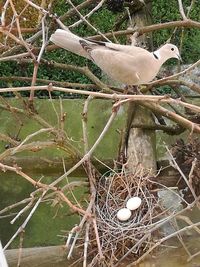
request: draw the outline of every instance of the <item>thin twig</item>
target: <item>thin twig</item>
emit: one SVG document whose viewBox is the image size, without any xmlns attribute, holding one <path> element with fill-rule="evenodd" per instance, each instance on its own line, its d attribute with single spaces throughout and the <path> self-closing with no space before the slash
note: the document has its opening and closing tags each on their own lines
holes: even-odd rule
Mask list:
<svg viewBox="0 0 200 267">
<path fill-rule="evenodd" d="M 34 61 L 35 59 L 35 55 L 34 55 L 29 47 L 29 46 L 24 40 L 22 34 L 19 20 L 19 16 L 17 12 L 16 11 L 15 7 L 12 1 L 13 0 L 9 0 L 10 5 L 12 9 L 16 22 L 18 33 L 20 41 L 21 39 L 22 44 L 30 54 Z"/>
<path fill-rule="evenodd" d="M 33 215 L 43 198 L 47 191 L 48 190 L 44 190 L 41 196 L 37 201 L 31 211 L 26 219 L 23 223 L 18 229 L 15 233 L 7 243 L 4 247 L 4 250 L 6 250 L 13 241 L 18 235 L 20 233 L 23 231 Z"/>
<path fill-rule="evenodd" d="M 70 174 L 87 160 L 88 160 L 96 148 L 102 140 L 106 133 L 109 129 L 111 125 L 117 114 L 116 112 L 112 112 L 112 113 L 103 130 L 94 144 L 87 153 L 83 156 L 81 160 L 76 163 L 73 167 L 60 177 L 50 184 L 50 186 L 54 186 L 61 182 L 62 180 Z"/>
<path fill-rule="evenodd" d="M 82 20 L 89 26 L 97 33 L 101 35 L 101 37 L 103 37 L 106 41 L 111 42 L 101 31 L 96 29 L 86 18 L 82 15 L 72 2 L 71 0 L 67 0 L 67 1 L 74 9 L 79 16 L 80 16 L 81 20 Z"/>
<path fill-rule="evenodd" d="M 24 237 L 25 231 L 21 231 L 20 234 L 19 246 L 18 255 L 17 267 L 20 267 L 21 265 L 22 253 L 22 249 Z"/>
<path fill-rule="evenodd" d="M 7 62 L 5 61 L 10 61 L 10 60 L 23 58 L 28 56 L 31 54 L 28 52 L 24 52 L 26 53 L 23 53 L 15 55 L 4 57 L 0 57 L 0 63 L 2 61 Z"/>
<path fill-rule="evenodd" d="M 95 195 L 91 195 L 90 200 L 90 202 L 83 217 L 82 218 L 78 226 L 75 226 L 71 231 L 66 244 L 66 247 L 69 246 L 70 242 L 74 232 L 76 232 L 76 234 L 74 238 L 68 254 L 67 258 L 70 259 L 78 237 L 85 223 L 88 218 L 88 214 L 91 214 L 91 212 L 95 199 Z"/>
<path fill-rule="evenodd" d="M 154 86 L 156 84 L 161 84 L 161 83 L 166 81 L 169 80 L 176 78 L 187 73 L 196 67 L 200 64 L 200 60 L 197 61 L 186 69 L 180 72 L 170 76 L 160 79 L 159 80 L 148 83 L 148 85 Z"/>
<path fill-rule="evenodd" d="M 43 16 L 45 17 L 43 17 L 41 22 L 42 28 L 42 45 L 38 56 L 36 61 L 34 61 L 34 67 L 32 79 L 31 86 L 34 87 L 36 82 L 38 70 L 42 55 L 43 55 L 45 48 L 47 44 L 46 31 L 45 25 L 45 21 L 46 15 Z M 29 101 L 32 102 L 34 97 L 34 89 L 31 89 L 30 94 Z"/>
<path fill-rule="evenodd" d="M 45 132 L 49 132 L 53 130 L 53 128 L 44 128 L 46 129 L 41 129 L 37 131 L 32 134 L 28 135 L 19 145 L 12 150 L 11 155 L 15 154 L 21 147 L 23 145 L 28 141 L 37 135 L 38 135 Z"/>
<path fill-rule="evenodd" d="M 128 267 L 132 267 L 139 263 L 140 262 L 148 255 L 157 247 L 159 246 L 164 242 L 179 234 L 192 229 L 195 227 L 198 227 L 200 224 L 200 222 L 198 222 L 191 225 L 187 226 L 186 226 L 183 228 L 176 231 L 169 235 L 168 235 L 165 237 L 161 239 L 155 244 L 139 258 L 139 259 L 128 265 L 126 266 Z"/>
<path fill-rule="evenodd" d="M 189 182 L 185 175 L 176 162 L 176 161 L 170 151 L 168 147 L 166 145 L 165 147 L 169 155 L 174 167 L 178 170 L 184 180 L 186 184 L 190 190 L 195 200 L 197 199 L 196 193 L 195 192 L 193 188 Z"/>
<path fill-rule="evenodd" d="M 28 210 L 29 210 L 32 205 L 34 201 L 33 197 L 28 204 L 21 210 L 19 210 L 21 211 L 17 213 L 17 215 L 13 218 L 15 219 L 11 219 L 13 220 L 9 223 L 14 224 L 17 219 L 24 213 Z"/>
<path fill-rule="evenodd" d="M 90 101 L 94 98 L 90 95 L 85 102 L 84 105 L 82 116 L 82 122 L 83 136 L 84 148 L 85 154 L 88 152 L 89 148 L 88 139 L 87 124 L 88 116 L 87 118 L 88 112 L 88 106 L 90 102 Z"/>
<path fill-rule="evenodd" d="M 86 223 L 85 236 L 84 248 L 83 263 L 83 267 L 87 267 L 87 254 L 89 242 L 89 236 L 90 222 L 88 222 Z"/>
<path fill-rule="evenodd" d="M 1 21 L 1 25 L 4 27 L 5 27 L 5 17 L 9 2 L 9 0 L 6 0 L 6 1 L 2 9 L 1 18 L 0 17 Z"/>
<path fill-rule="evenodd" d="M 98 250 L 100 260 L 101 262 L 104 258 L 103 253 L 101 247 L 99 236 L 98 230 L 97 227 L 96 220 L 94 217 L 92 220 L 95 234 L 96 238 L 96 239 Z"/>
<path fill-rule="evenodd" d="M 85 19 L 89 18 L 93 13 L 100 9 L 105 1 L 106 0 L 101 0 L 89 13 L 84 16 Z M 76 22 L 68 27 L 68 28 L 72 28 L 76 27 L 81 24 L 84 20 L 82 18 Z"/>
<path fill-rule="evenodd" d="M 31 201 L 32 197 L 28 198 L 26 198 L 18 202 L 8 206 L 9 207 L 3 208 L 5 209 L 0 210 L 0 214 L 6 213 L 6 212 L 10 211 L 10 210 L 15 208 L 23 204 L 27 204 L 26 203 Z"/>
<path fill-rule="evenodd" d="M 184 11 L 182 0 L 178 0 L 179 7 L 179 11 L 183 19 L 183 20 L 187 20 L 187 18 Z"/>
<path fill-rule="evenodd" d="M 187 260 L 187 262 L 189 262 L 195 258 L 196 257 L 200 255 L 200 251 L 197 252 L 190 256 Z"/>
<path fill-rule="evenodd" d="M 48 14 L 49 12 L 40 6 L 39 6 L 31 1 L 29 0 L 24 0 L 25 2 L 36 9 L 44 14 Z"/>
<path fill-rule="evenodd" d="M 188 19 L 186 20 L 172 21 L 168 22 L 155 24 L 147 26 L 139 27 L 135 29 L 133 29 L 123 30 L 106 33 L 104 35 L 109 38 L 113 36 L 111 35 L 114 33 L 116 37 L 120 36 L 129 35 L 134 34 L 132 33 L 138 32 L 140 36 L 141 35 L 154 31 L 170 28 L 180 27 L 189 28 L 200 28 L 200 22 Z M 103 36 L 99 35 L 92 35 L 94 36 L 89 36 L 88 39 L 95 40 L 101 40 Z"/>
</svg>

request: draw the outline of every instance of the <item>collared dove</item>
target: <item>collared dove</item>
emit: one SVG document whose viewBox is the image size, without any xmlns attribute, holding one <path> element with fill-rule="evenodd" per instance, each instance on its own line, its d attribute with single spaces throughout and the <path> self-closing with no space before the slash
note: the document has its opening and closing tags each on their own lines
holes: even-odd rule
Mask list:
<svg viewBox="0 0 200 267">
<path fill-rule="evenodd" d="M 68 30 L 64 30 L 58 29 L 51 36 L 50 40 L 56 45 L 83 57 L 90 59 L 99 67 L 109 76 L 114 80 L 118 81 L 127 85 L 138 85 L 147 83 L 153 80 L 159 71 L 163 63 L 167 60 L 171 58 L 181 59 L 178 48 L 174 45 L 169 43 L 164 45 L 154 52 L 150 52 L 142 48 L 130 45 L 123 45 L 106 42 L 90 41 L 77 36 Z"/>
</svg>

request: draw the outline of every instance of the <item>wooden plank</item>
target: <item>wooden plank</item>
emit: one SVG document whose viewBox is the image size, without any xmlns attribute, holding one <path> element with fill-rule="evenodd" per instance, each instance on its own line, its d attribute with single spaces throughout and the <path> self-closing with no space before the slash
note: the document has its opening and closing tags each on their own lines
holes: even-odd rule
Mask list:
<svg viewBox="0 0 200 267">
<path fill-rule="evenodd" d="M 72 265 L 72 259 L 71 261 L 67 260 L 65 252 L 63 246 L 49 246 L 47 247 L 23 248 L 22 253 L 22 255 L 20 267 L 68 267 L 71 263 Z M 18 259 L 19 249 L 11 249 L 5 251 L 5 254 L 9 267 L 16 267 L 17 265 Z M 77 264 L 73 266 L 75 267 L 79 267 L 83 264 Z"/>
</svg>

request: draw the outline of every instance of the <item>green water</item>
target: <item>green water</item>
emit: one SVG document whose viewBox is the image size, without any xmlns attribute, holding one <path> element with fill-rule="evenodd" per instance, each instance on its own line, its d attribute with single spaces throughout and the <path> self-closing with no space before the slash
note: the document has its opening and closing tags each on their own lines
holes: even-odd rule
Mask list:
<svg viewBox="0 0 200 267">
<path fill-rule="evenodd" d="M 65 204 L 53 201 L 53 198 L 48 201 L 45 201 L 40 204 L 33 216 L 27 225 L 25 230 L 23 247 L 45 246 L 63 244 L 63 236 L 73 227 L 75 223 L 79 222 L 79 217 L 76 215 L 70 214 L 71 212 Z M 31 184 L 21 177 L 10 172 L 5 172 L 7 173 L 0 172 L 0 182 L 1 186 L 0 203 L 0 210 L 10 205 L 29 197 L 31 192 L 36 189 Z M 15 217 L 13 216 L 0 219 L 0 238 L 4 246 L 29 214 L 30 210 L 24 214 L 12 225 L 10 221 Z M 44 183 L 49 183 L 63 174 L 58 172 L 46 175 L 45 173 L 39 175 L 30 173 L 28 173 L 30 176 Z M 73 191 L 75 196 L 79 200 L 84 199 L 84 194 L 86 190 L 83 188 L 78 188 Z M 80 180 L 86 180 L 82 177 L 75 178 L 71 177 L 63 182 L 66 184 L 71 181 Z M 16 248 L 19 242 L 19 238 L 16 238 L 9 248 Z M 5 214 L 9 214 L 12 212 L 18 212 L 26 205 L 22 205 L 17 208 Z M 75 202 L 71 193 L 68 193 L 68 198 Z"/>
</svg>

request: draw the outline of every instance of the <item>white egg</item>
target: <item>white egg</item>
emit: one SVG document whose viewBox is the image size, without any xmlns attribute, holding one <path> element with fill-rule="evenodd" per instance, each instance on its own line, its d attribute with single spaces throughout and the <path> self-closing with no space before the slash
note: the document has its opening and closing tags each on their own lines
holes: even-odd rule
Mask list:
<svg viewBox="0 0 200 267">
<path fill-rule="evenodd" d="M 124 208 L 120 209 L 117 213 L 117 218 L 121 221 L 127 221 L 131 216 L 131 211 L 130 210 L 126 208 Z"/>
<path fill-rule="evenodd" d="M 137 197 L 133 197 L 131 198 L 127 201 L 126 206 L 129 210 L 135 210 L 140 207 L 142 201 L 141 198 Z"/>
</svg>

